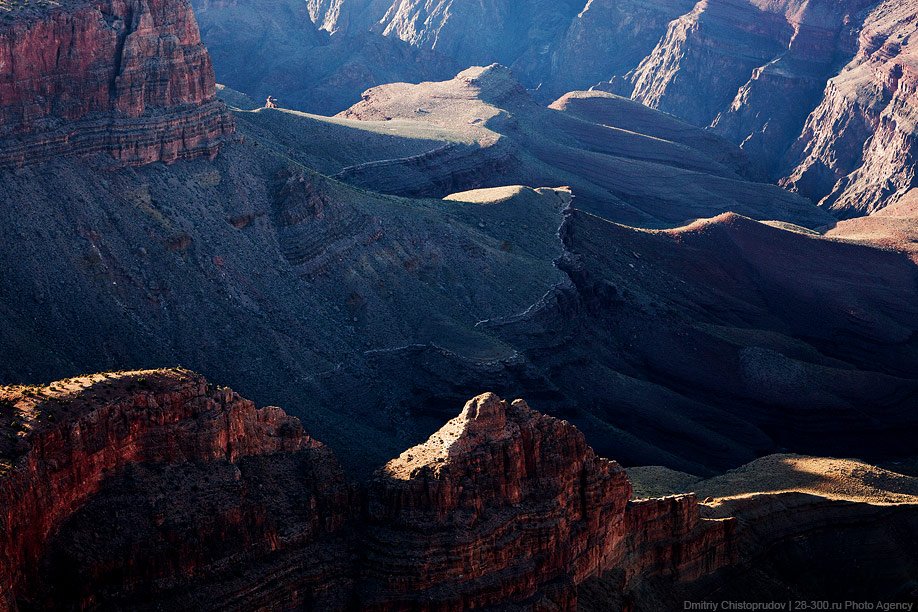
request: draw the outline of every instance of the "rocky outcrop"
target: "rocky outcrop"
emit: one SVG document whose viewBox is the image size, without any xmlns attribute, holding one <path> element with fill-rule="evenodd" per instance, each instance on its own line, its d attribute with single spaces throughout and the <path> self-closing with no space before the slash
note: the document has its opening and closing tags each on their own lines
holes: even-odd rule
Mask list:
<svg viewBox="0 0 918 612">
<path fill-rule="evenodd" d="M 769 457 L 693 486 L 711 497 L 700 505 L 693 494 L 634 500 L 628 475 L 616 462 L 596 456 L 576 427 L 535 411 L 520 399 L 509 404 L 490 392 L 477 397 L 427 441 L 391 460 L 363 485 L 348 485 L 333 454 L 279 408 L 256 409 L 252 403 L 186 370 L 161 370 L 85 376 L 40 387 L 0 387 L 0 535 L 0 609 L 160 609 L 455 610 L 496 607 L 524 610 L 663 609 L 718 593 L 741 597 L 780 591 L 802 596 L 906 598 L 918 570 L 910 549 L 918 530 L 914 478 L 851 461 L 792 456 Z M 648 468 L 636 475 L 640 487 L 654 486 L 645 479 L 662 468 Z"/>
<path fill-rule="evenodd" d="M 369 487 L 368 544 L 363 579 L 367 607 L 379 609 L 466 609 L 521 602 L 532 608 L 574 609 L 577 602 L 577 585 L 614 568 L 625 571 L 621 591 L 630 591 L 632 582 L 651 575 L 665 575 L 673 581 L 692 581 L 733 563 L 732 521 L 700 520 L 696 500 L 689 496 L 630 503 L 631 486 L 623 470 L 615 462 L 597 457 L 578 431 L 563 421 L 533 411 L 521 399 L 509 404 L 491 393 L 467 402 L 463 412 L 427 440 L 386 464 Z"/>
<path fill-rule="evenodd" d="M 832 209 L 838 216 L 849 217 L 867 214 L 902 200 L 918 183 L 915 172 L 918 136 L 918 55 L 908 43 L 918 28 L 918 10 L 909 3 L 885 2 L 870 13 L 859 35 L 857 55 L 826 87 L 822 101 L 810 116 L 790 155 L 793 167 L 781 183 Z"/>
<path fill-rule="evenodd" d="M 46 387 L 3 388 L 0 400 L 5 419 L 0 484 L 0 584 L 4 608 L 14 607 L 16 599 L 38 605 L 47 598 L 71 605 L 91 605 L 108 593 L 123 604 L 143 602 L 145 595 L 157 596 L 196 581 L 204 583 L 218 573 L 221 564 L 240 560 L 240 553 L 254 561 L 289 544 L 288 538 L 303 546 L 341 525 L 349 496 L 336 462 L 320 444 L 305 434 L 300 423 L 277 408 L 260 408 L 227 389 L 210 386 L 201 376 L 182 370 L 99 375 L 61 381 Z M 294 491 L 281 491 L 276 499 L 261 499 L 251 493 L 254 475 L 283 479 L 294 466 L 288 464 L 291 456 L 312 473 L 314 480 Z M 312 506 L 312 516 L 302 517 L 291 535 L 268 510 L 298 501 L 298 494 Z M 239 488 L 239 499 L 223 499 L 227 506 L 196 507 L 221 501 L 221 487 Z M 135 513 L 149 503 L 150 516 L 137 516 L 137 523 L 120 524 L 109 522 Z M 219 536 L 238 536 L 249 548 L 242 552 L 231 542 L 220 542 Z M 207 545 L 195 546 L 197 538 L 219 538 Z M 159 550 L 162 557 L 147 557 L 139 551 Z M 81 580 L 67 578 L 77 566 Z M 190 473 L 175 472 L 177 466 L 188 466 Z M 158 487 L 170 500 L 152 494 Z M 93 506 L 96 496 L 107 501 Z M 145 479 L 148 486 L 131 486 Z M 111 592 L 112 580 L 120 589 Z M 319 510 L 332 512 L 320 517 Z"/>
<path fill-rule="evenodd" d="M 516 2 L 469 3 L 452 0 L 439 0 L 432 2 L 409 1 L 392 3 L 375 28 L 385 36 L 396 37 L 414 46 L 431 49 L 457 59 L 464 65 L 476 65 L 497 62 L 515 66 L 526 74 L 531 64 L 545 69 L 547 59 L 544 49 L 563 33 L 568 23 L 584 6 L 584 0 L 524 0 Z"/>
<path fill-rule="evenodd" d="M 777 172 L 776 165 L 798 134 L 809 111 L 815 107 L 827 79 L 833 74 L 840 57 L 852 55 L 851 40 L 860 12 L 871 4 L 872 0 L 845 3 L 790 0 L 767 2 L 755 0 L 709 0 L 697 4 L 693 10 L 671 23 L 665 36 L 631 76 L 634 98 L 652 107 L 672 113 L 697 125 L 710 125 L 718 132 L 739 144 L 771 174 Z"/>
<path fill-rule="evenodd" d="M 185 0 L 73 0 L 62 4 L 20 9 L 0 22 L 0 106 L 0 167 L 19 166 L 71 154 L 107 153 L 123 164 L 132 165 L 216 155 L 223 137 L 233 132 L 233 121 L 215 96 L 214 74 L 206 51 L 200 41 L 194 15 Z"/>
<path fill-rule="evenodd" d="M 458 609 L 545 597 L 566 608 L 575 598 L 572 588 L 607 562 L 614 543 L 623 537 L 625 510 L 632 489 L 623 470 L 616 463 L 594 456 L 579 433 L 565 423 L 533 412 L 521 400 L 510 405 L 490 393 L 470 401 L 461 414 L 421 444 L 388 463 L 370 487 L 370 542 L 366 572 L 367 587 L 380 598 L 374 602 L 381 610 L 389 601 L 399 607 L 415 607 L 426 601 L 441 609 Z M 558 593 L 541 592 L 552 584 Z M 531 528 L 519 529 L 524 520 Z"/>
<path fill-rule="evenodd" d="M 612 569 L 625 572 L 621 592 L 649 575 L 687 584 L 734 563 L 732 519 L 702 520 L 693 495 L 630 503 L 631 485 L 617 463 L 596 456 L 575 427 L 534 411 L 519 400 L 510 404 L 491 394 L 479 396 L 429 440 L 388 463 L 367 486 L 365 507 L 344 483 L 334 457 L 304 433 L 299 423 L 276 408 L 259 409 L 229 390 L 209 386 L 203 378 L 186 371 L 157 371 L 83 377 L 40 387 L 3 388 L 1 397 L 5 420 L 0 489 L 4 543 L 0 552 L 3 605 L 152 607 L 179 600 L 207 609 L 246 609 L 269 606 L 341 609 L 358 602 L 362 609 L 446 610 L 496 604 L 574 609 L 578 584 Z"/>
<path fill-rule="evenodd" d="M 330 33 L 354 33 L 371 28 L 388 7 L 388 0 L 307 0 L 306 4 L 311 20 L 317 27 Z"/>
</svg>

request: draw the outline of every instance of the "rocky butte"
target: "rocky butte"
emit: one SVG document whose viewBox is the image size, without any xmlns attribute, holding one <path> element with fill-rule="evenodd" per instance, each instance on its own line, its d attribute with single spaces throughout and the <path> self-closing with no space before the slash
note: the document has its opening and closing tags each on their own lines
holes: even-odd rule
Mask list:
<svg viewBox="0 0 918 612">
<path fill-rule="evenodd" d="M 0 167 L 19 166 L 70 154 L 108 153 L 121 164 L 132 165 L 216 155 L 222 139 L 233 132 L 234 124 L 222 103 L 216 100 L 213 70 L 190 7 L 184 0 L 70 0 L 30 3 L 14 0 L 0 4 Z"/>
</svg>

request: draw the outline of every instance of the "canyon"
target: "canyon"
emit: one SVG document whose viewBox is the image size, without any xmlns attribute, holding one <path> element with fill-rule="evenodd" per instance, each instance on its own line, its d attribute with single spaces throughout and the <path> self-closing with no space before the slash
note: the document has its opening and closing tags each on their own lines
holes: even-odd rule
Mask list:
<svg viewBox="0 0 918 612">
<path fill-rule="evenodd" d="M 125 164 L 119 151 L 59 156 L 1 170 L 0 217 L 11 231 L 0 247 L 6 268 L 2 307 L 3 382 L 56 379 L 81 372 L 185 364 L 264 403 L 286 406 L 337 453 L 346 470 L 360 478 L 452 416 L 441 411 L 487 389 L 510 396 L 521 388 L 546 411 L 575 423 L 599 452 L 631 465 L 657 464 L 708 476 L 780 449 L 816 454 L 850 452 L 879 461 L 907 454 L 917 425 L 908 408 L 916 393 L 915 268 L 910 258 L 847 238 L 841 223 L 829 239 L 817 234 L 835 223 L 831 214 L 776 186 L 758 182 L 747 153 L 722 138 L 622 97 L 602 92 L 572 92 L 545 107 L 505 67 L 494 65 L 468 69 L 445 81 L 380 86 L 335 118 L 281 109 L 243 110 L 245 96 L 222 87 L 220 103 L 207 71 L 197 108 L 213 106 L 235 126 L 213 159 L 206 155 L 170 163 Z M 60 8 L 26 17 L 54 22 L 66 13 Z M 145 62 L 156 70 L 186 74 L 179 64 Z M 121 122 L 122 111 L 98 109 L 97 115 Z M 21 119 L 15 130 L 41 133 Z M 183 108 L 161 110 L 182 117 Z"/>
<path fill-rule="evenodd" d="M 362 487 L 347 483 L 334 455 L 279 408 L 262 408 L 190 371 L 176 369 L 87 375 L 40 387 L 18 386 L 0 389 L 4 419 L 0 492 L 4 545 L 0 552 L 3 607 L 9 609 L 64 606 L 152 609 L 165 605 L 229 610 L 279 606 L 315 609 L 458 609 L 499 604 L 568 610 L 608 602 L 609 591 L 628 607 L 647 608 L 688 596 L 704 597 L 718 571 L 741 575 L 750 559 L 790 542 L 820 549 L 820 531 L 826 520 L 838 521 L 846 532 L 861 533 L 872 519 L 883 516 L 913 540 L 918 534 L 914 478 L 899 476 L 898 498 L 882 503 L 842 491 L 831 497 L 767 491 L 734 501 L 730 485 L 712 484 L 722 495 L 701 505 L 693 494 L 634 499 L 628 475 L 616 462 L 598 457 L 571 424 L 533 411 L 522 399 L 509 403 L 490 393 L 476 397 L 428 440 L 384 464 Z M 767 574 L 748 581 L 766 585 L 783 579 L 792 590 L 808 580 Z M 877 586 L 861 581 L 848 586 L 855 594 L 871 594 Z M 786 521 L 789 505 L 806 519 Z M 901 571 L 884 577 L 891 585 L 902 579 Z M 820 557 L 820 561 L 843 567 L 845 562 Z M 850 477 L 840 481 L 849 488 L 860 480 Z"/>
<path fill-rule="evenodd" d="M 312 3 L 274 29 L 283 40 L 302 38 L 293 29 L 310 29 L 309 38 L 326 36 L 326 44 L 375 49 L 373 58 L 329 52 L 296 69 L 296 80 L 279 75 L 268 92 L 260 75 L 240 76 L 238 48 L 247 50 L 241 57 L 259 56 L 266 66 L 292 54 L 266 50 L 236 33 L 248 28 L 205 30 L 205 39 L 214 49 L 232 48 L 232 53 L 217 52 L 218 69 L 232 87 L 262 97 L 272 92 L 287 99 L 287 107 L 330 114 L 354 104 L 363 90 L 391 81 L 443 80 L 470 65 L 506 64 L 542 104 L 573 90 L 598 89 L 629 97 L 721 135 L 743 149 L 761 175 L 805 196 L 841 218 L 863 215 L 903 199 L 915 185 L 912 171 L 915 132 L 913 76 L 917 66 L 909 42 L 915 27 L 916 9 L 908 3 L 873 0 L 840 3 L 830 0 L 707 0 L 700 2 L 640 2 L 601 0 L 558 3 L 486 3 L 344 0 Z M 255 14 L 234 3 L 231 11 L 223 3 L 198 11 L 205 21 L 235 19 L 235 23 L 247 23 L 239 14 Z M 324 93 L 324 76 L 314 78 L 316 71 L 334 76 L 339 97 L 333 101 Z M 397 54 L 381 50 L 385 45 L 400 46 Z M 386 65 L 385 79 L 371 70 Z"/>
<path fill-rule="evenodd" d="M 0 609 L 389 609 L 659 610 L 709 598 L 916 601 L 918 525 L 914 440 L 918 434 L 918 267 L 913 185 L 914 78 L 908 36 L 916 21 L 909 3 L 789 1 L 487 3 L 289 0 L 0 0 L 0 263 Z"/>
<path fill-rule="evenodd" d="M 914 57 L 907 44 L 915 28 L 916 8 L 905 2 L 700 2 L 692 12 L 672 22 L 655 50 L 620 84 L 633 98 L 658 109 L 669 111 L 695 124 L 711 126 L 712 130 L 737 143 L 785 186 L 844 217 L 858 216 L 895 203 L 915 185 L 909 169 L 914 146 L 913 91 Z M 743 26 L 755 22 L 755 29 Z"/>
</svg>

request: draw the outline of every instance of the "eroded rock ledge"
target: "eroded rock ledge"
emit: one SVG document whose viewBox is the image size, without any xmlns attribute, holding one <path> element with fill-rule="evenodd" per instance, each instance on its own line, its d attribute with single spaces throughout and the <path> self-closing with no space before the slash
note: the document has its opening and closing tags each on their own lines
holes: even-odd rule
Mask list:
<svg viewBox="0 0 918 612">
<path fill-rule="evenodd" d="M 702 519 L 693 495 L 634 502 L 626 472 L 616 462 L 597 457 L 573 425 L 533 411 L 520 399 L 510 404 L 491 394 L 479 396 L 429 440 L 388 463 L 362 491 L 346 483 L 334 456 L 278 408 L 259 409 L 228 389 L 213 387 L 198 375 L 182 370 L 96 375 L 43 386 L 4 388 L 0 394 L 3 428 L 0 486 L 0 584 L 3 590 L 0 607 L 74 605 L 84 607 L 180 605 L 227 609 L 273 606 L 340 609 L 356 604 L 365 609 L 452 609 L 513 603 L 525 607 L 575 608 L 578 584 L 614 570 L 620 573 L 619 591 L 624 593 L 643 578 L 654 576 L 681 584 L 709 574 L 734 562 L 733 518 Z"/>
<path fill-rule="evenodd" d="M 628 475 L 616 462 L 596 456 L 571 424 L 489 394 L 480 395 L 426 441 L 387 463 L 365 485 L 348 484 L 334 454 L 277 407 L 257 409 L 251 402 L 184 369 L 84 376 L 43 387 L 0 387 L 0 609 L 176 609 L 455 610 L 470 609 L 567 610 L 664 610 L 716 594 L 767 596 L 776 592 L 832 598 L 839 595 L 908 599 L 918 567 L 911 552 L 918 530 L 918 503 L 890 498 L 879 504 L 779 487 L 774 493 L 744 493 L 698 503 L 693 493 L 634 500 Z M 754 465 L 747 486 L 757 492 L 764 477 Z M 795 471 L 797 485 L 822 482 Z M 724 475 L 722 490 L 746 471 Z M 897 487 L 911 487 L 909 477 L 900 476 Z M 714 478 L 697 490 L 715 487 Z"/>
<path fill-rule="evenodd" d="M 209 56 L 201 42 L 193 13 L 186 0 L 67 0 L 59 3 L 13 6 L 0 17 L 0 141 L 0 167 L 16 167 L 70 154 L 110 153 L 120 164 L 133 165 L 217 155 L 222 140 L 234 131 L 233 119 L 216 97 L 214 75 Z"/>
</svg>

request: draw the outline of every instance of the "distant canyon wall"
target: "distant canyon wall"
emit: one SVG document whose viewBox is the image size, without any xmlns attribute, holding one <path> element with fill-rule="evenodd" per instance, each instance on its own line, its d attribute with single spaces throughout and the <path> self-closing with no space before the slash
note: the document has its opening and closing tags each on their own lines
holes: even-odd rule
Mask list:
<svg viewBox="0 0 918 612">
<path fill-rule="evenodd" d="M 915 185 L 915 116 L 914 81 L 918 60 L 909 44 L 918 16 L 918 9 L 907 3 L 872 0 L 841 2 L 834 0 L 715 0 L 641 3 L 594 0 L 545 5 L 533 0 L 521 8 L 512 3 L 398 2 L 360 0 L 310 2 L 312 20 L 328 31 L 343 34 L 368 31 L 453 58 L 461 65 L 503 63 L 512 68 L 524 84 L 548 101 L 569 91 L 594 86 L 623 95 L 719 133 L 742 147 L 755 160 L 762 175 L 804 195 L 842 217 L 867 214 L 902 200 Z"/>
</svg>

